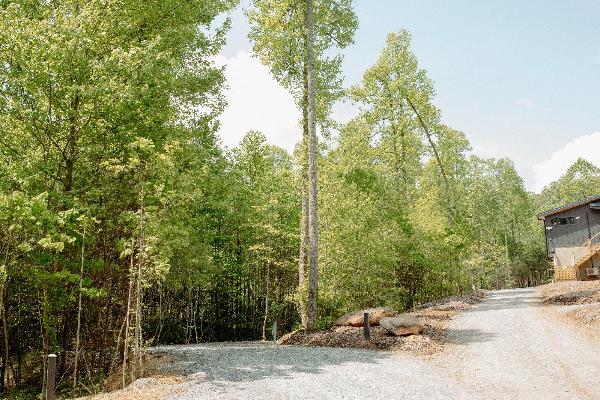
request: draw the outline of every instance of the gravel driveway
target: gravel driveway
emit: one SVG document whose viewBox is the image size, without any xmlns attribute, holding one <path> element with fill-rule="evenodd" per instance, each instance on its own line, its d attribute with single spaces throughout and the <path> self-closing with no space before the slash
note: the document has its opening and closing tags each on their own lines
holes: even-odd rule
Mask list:
<svg viewBox="0 0 600 400">
<path fill-rule="evenodd" d="M 279 346 L 259 343 L 216 344 L 181 347 L 161 348 L 177 356 L 183 354 L 186 360 L 192 360 L 193 364 L 173 366 L 178 369 L 186 368 L 189 373 L 202 371 L 197 378 L 185 383 L 185 392 L 173 396 L 169 399 L 237 400 L 330 399 L 453 399 L 460 398 L 461 392 L 452 380 L 423 360 L 398 354 L 368 350 Z"/>
<path fill-rule="evenodd" d="M 451 336 L 458 345 L 453 352 L 439 356 L 436 361 L 438 368 L 443 369 L 461 385 L 477 393 L 480 398 L 541 400 L 560 399 L 600 399 L 600 347 L 598 341 L 593 341 L 557 319 L 545 306 L 539 305 L 534 289 L 516 289 L 488 293 L 487 299 L 455 321 Z"/>
<path fill-rule="evenodd" d="M 404 354 L 364 350 L 283 346 L 259 343 L 217 343 L 205 345 L 160 347 L 153 350 L 171 353 L 178 361 L 172 365 L 173 370 L 188 376 L 188 380 L 180 385 L 170 399 L 252 400 L 315 399 L 511 399 L 600 399 L 600 353 L 598 345 L 555 320 L 538 305 L 532 288 L 490 292 L 487 299 L 454 321 L 450 338 L 456 344 L 451 350 L 427 359 Z"/>
</svg>

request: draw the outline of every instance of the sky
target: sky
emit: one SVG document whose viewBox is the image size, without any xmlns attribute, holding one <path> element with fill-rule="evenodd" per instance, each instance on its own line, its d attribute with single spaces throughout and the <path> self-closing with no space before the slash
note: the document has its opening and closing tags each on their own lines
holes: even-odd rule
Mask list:
<svg viewBox="0 0 600 400">
<path fill-rule="evenodd" d="M 528 189 L 538 192 L 547 184 L 559 178 L 579 156 L 600 167 L 600 0 L 527 0 L 478 1 L 474 0 L 355 0 L 355 9 L 360 25 L 355 37 L 355 44 L 344 50 L 343 71 L 347 87 L 360 82 L 363 72 L 374 63 L 383 47 L 387 33 L 406 29 L 412 34 L 412 50 L 436 86 L 435 103 L 441 110 L 444 123 L 465 133 L 472 145 L 474 154 L 483 157 L 508 157 L 514 162 Z M 234 147 L 248 130 L 260 130 L 271 143 L 291 150 L 300 139 L 299 114 L 290 95 L 274 81 L 266 67 L 253 57 L 247 35 L 249 27 L 242 10 L 249 2 L 244 0 L 241 8 L 232 13 L 232 24 L 227 43 L 215 62 L 226 66 L 228 107 L 222 116 L 221 138 L 224 145 Z M 333 111 L 333 118 L 342 123 L 354 116 L 355 111 L 350 104 L 338 104 Z"/>
</svg>

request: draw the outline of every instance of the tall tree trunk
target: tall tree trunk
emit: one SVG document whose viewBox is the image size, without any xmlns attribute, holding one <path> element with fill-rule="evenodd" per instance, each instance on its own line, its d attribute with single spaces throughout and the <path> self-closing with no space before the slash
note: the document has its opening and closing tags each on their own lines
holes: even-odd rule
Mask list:
<svg viewBox="0 0 600 400">
<path fill-rule="evenodd" d="M 134 255 L 134 241 L 132 238 L 131 245 L 130 265 L 129 278 L 129 284 L 127 304 L 126 312 L 125 317 L 125 325 L 124 342 L 123 351 L 122 374 L 122 387 L 124 388 L 126 384 L 126 377 L 127 363 L 128 353 L 129 339 L 130 321 L 131 303 L 133 284 L 133 279 Z"/>
<path fill-rule="evenodd" d="M 82 306 L 82 295 L 83 281 L 84 265 L 85 243 L 86 228 L 84 224 L 83 228 L 81 254 L 80 277 L 79 282 L 78 305 L 77 323 L 76 334 L 76 339 L 74 361 L 73 385 L 72 392 L 72 397 L 75 397 L 75 393 L 77 384 L 78 362 L 79 355 L 80 341 L 81 320 Z"/>
<path fill-rule="evenodd" d="M 4 351 L 2 359 L 3 364 L 2 367 L 2 387 L 4 391 L 8 391 L 10 389 L 9 370 L 9 346 L 8 331 L 6 313 L 5 289 L 6 285 L 6 280 L 0 284 L 0 312 L 2 315 L 3 333 L 3 337 Z"/>
<path fill-rule="evenodd" d="M 143 377 L 143 349 L 142 326 L 142 311 L 143 297 L 142 278 L 143 268 L 145 261 L 145 186 L 145 166 L 141 175 L 140 214 L 140 231 L 139 248 L 138 267 L 136 283 L 136 311 L 135 315 L 136 319 L 135 332 L 135 353 L 138 373 L 139 377 Z"/>
<path fill-rule="evenodd" d="M 163 309 L 162 305 L 163 301 L 163 288 L 161 284 L 159 282 L 159 288 L 158 292 L 159 296 L 158 313 L 158 317 L 159 319 L 156 332 L 155 335 L 156 345 L 160 345 L 160 338 L 163 326 Z"/>
<path fill-rule="evenodd" d="M 510 261 L 507 236 L 507 231 L 505 226 L 504 236 L 505 254 L 506 269 L 505 282 L 505 288 L 508 288 L 510 281 L 511 276 L 510 275 Z"/>
<path fill-rule="evenodd" d="M 270 295 L 269 291 L 270 287 L 269 288 L 270 272 L 270 265 L 271 264 L 267 263 L 266 280 L 266 286 L 265 301 L 264 314 L 262 330 L 262 340 L 266 342 L 266 329 L 268 320 L 269 308 L 269 295 Z"/>
<path fill-rule="evenodd" d="M 9 370 L 9 343 L 7 318 L 5 294 L 8 282 L 8 268 L 6 267 L 9 263 L 9 249 L 12 242 L 12 235 L 10 235 L 7 242 L 6 253 L 4 259 L 4 270 L 0 279 L 0 313 L 2 318 L 3 336 L 4 351 L 2 359 L 1 379 L 0 384 L 3 391 L 7 391 L 10 389 Z M 16 383 L 16 379 L 12 380 Z"/>
<path fill-rule="evenodd" d="M 188 295 L 186 311 L 186 332 L 185 334 L 186 338 L 185 340 L 186 344 L 190 344 L 192 331 L 191 326 L 192 328 L 192 301 L 191 284 L 191 280 L 189 276 L 188 278 L 187 289 Z"/>
<path fill-rule="evenodd" d="M 80 100 L 79 94 L 77 93 L 71 102 L 72 114 L 69 118 L 69 134 L 67 138 L 67 141 L 63 155 L 65 166 L 65 175 L 63 181 L 63 192 L 69 192 L 72 190 L 73 182 L 74 166 L 76 151 L 77 140 L 78 122 L 78 112 Z"/>
<path fill-rule="evenodd" d="M 306 0 L 306 16 L 305 20 L 307 40 L 308 103 L 308 174 L 309 178 L 308 197 L 309 251 L 309 274 L 308 297 L 308 310 L 307 329 L 313 329 L 317 316 L 318 270 L 318 227 L 317 204 L 317 145 L 316 122 L 315 97 L 315 78 L 314 63 L 313 0 Z"/>
<path fill-rule="evenodd" d="M 309 131 L 308 102 L 308 64 L 305 59 L 303 70 L 304 89 L 302 109 L 303 113 L 303 138 L 302 149 L 304 154 L 300 160 L 302 168 L 301 177 L 302 202 L 300 228 L 300 238 L 299 267 L 298 271 L 299 282 L 298 286 L 300 295 L 299 306 L 300 315 L 303 328 L 307 329 L 308 317 L 307 302 L 304 296 L 306 295 L 306 276 L 307 266 L 309 262 L 309 253 L 308 249 L 309 241 L 309 225 L 308 208 L 309 204 L 308 195 L 308 188 L 309 182 L 308 175 L 307 154 Z M 305 37 L 305 58 L 307 58 L 307 42 Z"/>
<path fill-rule="evenodd" d="M 44 363 L 43 370 L 42 369 L 43 377 L 43 390 L 46 391 L 47 377 L 47 356 L 49 353 L 50 344 L 50 340 L 48 330 L 49 323 L 48 312 L 48 302 L 47 289 L 44 285 L 42 292 L 42 300 L 40 314 L 41 312 L 41 320 L 42 322 L 41 327 L 42 343 Z"/>
<path fill-rule="evenodd" d="M 306 274 L 309 256 L 308 247 L 309 241 L 308 234 L 309 230 L 308 205 L 308 196 L 306 184 L 307 179 L 305 178 L 302 190 L 302 205 L 300 227 L 300 245 L 299 260 L 298 277 L 299 281 L 298 286 L 301 297 L 299 301 L 299 311 L 303 328 L 307 328 L 307 321 L 308 317 L 307 302 L 304 296 L 306 295 Z M 303 173 L 304 178 L 308 175 Z"/>
<path fill-rule="evenodd" d="M 17 324 L 14 341 L 15 345 L 15 350 L 17 361 L 17 368 L 14 380 L 15 385 L 18 385 L 21 381 L 22 362 L 23 362 L 21 342 L 21 324 Z M 3 319 L 4 325 L 4 330 L 5 328 L 7 333 L 6 337 L 5 346 L 6 355 L 8 355 L 8 330 L 6 327 L 6 309 L 5 314 Z M 19 286 L 17 286 L 17 303 L 21 305 L 21 291 Z M 17 309 L 16 321 L 21 321 L 21 309 L 19 306 Z"/>
</svg>

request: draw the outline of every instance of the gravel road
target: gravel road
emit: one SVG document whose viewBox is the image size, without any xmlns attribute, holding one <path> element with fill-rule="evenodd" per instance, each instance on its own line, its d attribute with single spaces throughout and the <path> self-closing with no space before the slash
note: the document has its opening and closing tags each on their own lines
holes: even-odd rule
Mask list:
<svg viewBox="0 0 600 400">
<path fill-rule="evenodd" d="M 477 394 L 479 398 L 544 400 L 559 399 L 600 399 L 600 345 L 557 319 L 547 307 L 539 305 L 534 288 L 490 292 L 486 300 L 455 321 L 451 336 L 458 345 L 452 352 L 440 356 L 436 361 L 438 368 L 443 369 L 461 385 Z"/>
<path fill-rule="evenodd" d="M 451 340 L 455 345 L 448 351 L 426 359 L 405 354 L 353 349 L 312 348 L 253 343 L 217 343 L 205 345 L 159 347 L 152 351 L 171 353 L 178 360 L 170 368 L 188 377 L 169 398 L 174 400 L 203 399 L 219 400 L 366 399 L 528 399 L 600 399 L 600 351 L 598 345 L 557 321 L 538 304 L 532 289 L 489 292 L 486 300 L 455 320 L 452 325 Z"/>
</svg>

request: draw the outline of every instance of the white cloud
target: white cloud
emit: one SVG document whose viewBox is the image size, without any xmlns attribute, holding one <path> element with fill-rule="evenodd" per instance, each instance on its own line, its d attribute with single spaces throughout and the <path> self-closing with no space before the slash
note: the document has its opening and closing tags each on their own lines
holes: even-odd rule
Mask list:
<svg viewBox="0 0 600 400">
<path fill-rule="evenodd" d="M 550 157 L 532 166 L 535 178 L 534 189 L 537 192 L 541 191 L 545 186 L 561 177 L 566 171 L 578 158 L 582 158 L 596 165 L 600 166 L 600 131 L 592 134 L 579 137 L 565 145 L 565 147 L 551 154 Z"/>
<path fill-rule="evenodd" d="M 522 97 L 524 98 L 520 98 L 513 100 L 514 104 L 527 109 L 531 109 L 535 107 L 535 102 L 532 98 Z"/>
<path fill-rule="evenodd" d="M 221 123 L 220 136 L 224 144 L 229 147 L 237 146 L 245 134 L 250 130 L 257 130 L 266 135 L 268 143 L 285 148 L 289 151 L 293 150 L 295 144 L 301 140 L 302 133 L 299 124 L 300 115 L 291 95 L 280 85 L 276 82 L 266 67 L 246 52 L 238 51 L 234 57 L 228 58 L 221 55 L 216 57 L 215 61 L 216 65 L 226 65 L 225 75 L 227 88 L 224 93 L 229 104 L 221 117 Z"/>
</svg>

